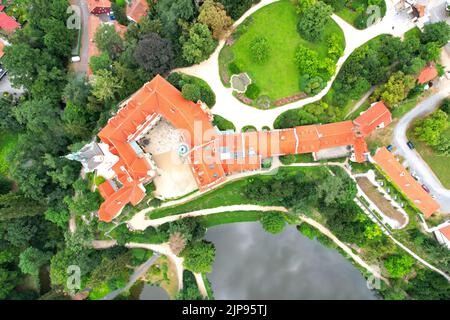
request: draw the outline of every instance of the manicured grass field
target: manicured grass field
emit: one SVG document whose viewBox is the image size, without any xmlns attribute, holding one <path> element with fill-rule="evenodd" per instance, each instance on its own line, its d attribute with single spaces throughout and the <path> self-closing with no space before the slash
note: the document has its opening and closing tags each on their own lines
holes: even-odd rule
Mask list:
<svg viewBox="0 0 450 320">
<path fill-rule="evenodd" d="M 299 18 L 291 1 L 285 0 L 264 7 L 256 12 L 242 25 L 238 29 L 238 33 L 242 33 L 231 48 L 235 63 L 242 71 L 248 73 L 254 82 L 261 90 L 260 95 L 266 95 L 275 100 L 294 95 L 300 93 L 299 82 L 300 76 L 295 59 L 296 48 L 300 45 L 307 47 L 316 51 L 320 58 L 325 58 L 327 54 L 327 38 L 333 33 L 338 34 L 344 47 L 344 34 L 331 17 L 322 40 L 316 43 L 312 43 L 302 39 L 297 31 L 297 25 Z M 263 36 L 267 39 L 270 50 L 270 55 L 268 61 L 262 64 L 255 63 L 249 48 L 253 39 Z"/>
<path fill-rule="evenodd" d="M 7 159 L 7 157 L 9 154 L 14 148 L 16 144 L 18 139 L 17 135 L 12 133 L 6 132 L 0 132 L 0 175 L 7 176 L 8 176 L 8 171 L 9 165 Z"/>
<path fill-rule="evenodd" d="M 250 222 L 257 221 L 262 217 L 260 216 L 267 212 L 253 211 L 238 211 L 236 212 L 227 212 L 210 215 L 198 217 L 198 221 L 205 227 L 208 228 L 220 225 L 241 222 Z"/>
<path fill-rule="evenodd" d="M 450 171 L 448 168 L 450 161 L 450 156 L 438 155 L 433 149 L 417 139 L 413 133 L 413 129 L 408 129 L 408 135 L 409 139 L 413 142 L 417 151 L 421 156 L 425 162 L 426 162 L 445 188 L 450 188 Z M 444 135 L 450 138 L 450 128 L 445 131 Z"/>
</svg>

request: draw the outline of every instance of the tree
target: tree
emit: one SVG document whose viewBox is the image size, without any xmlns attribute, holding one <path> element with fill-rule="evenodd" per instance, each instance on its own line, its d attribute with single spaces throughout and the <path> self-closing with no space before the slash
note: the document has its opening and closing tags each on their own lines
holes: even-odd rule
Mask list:
<svg viewBox="0 0 450 320">
<path fill-rule="evenodd" d="M 449 156 L 450 156 L 450 138 L 442 135 L 441 136 L 435 148 L 438 152 L 440 155 Z"/>
<path fill-rule="evenodd" d="M 206 25 L 200 23 L 196 23 L 190 28 L 188 37 L 184 42 L 182 47 L 183 57 L 188 63 L 197 64 L 203 61 L 209 57 L 216 47 L 216 43 L 213 39 L 210 31 Z"/>
<path fill-rule="evenodd" d="M 6 234 L 4 235 L 4 239 L 14 246 L 18 247 L 27 246 L 31 240 L 38 231 L 38 226 L 33 224 L 34 221 L 31 219 L 13 219 L 8 222 L 6 229 Z"/>
<path fill-rule="evenodd" d="M 74 74 L 69 75 L 67 83 L 63 91 L 63 97 L 66 102 L 70 101 L 74 104 L 80 106 L 84 106 L 87 102 L 89 94 L 91 88 L 89 82 L 82 76 Z"/>
<path fill-rule="evenodd" d="M 170 40 L 164 39 L 155 33 L 149 33 L 140 40 L 134 52 L 134 57 L 139 65 L 140 66 L 153 75 L 160 74 L 165 74 L 172 68 L 174 55 L 172 49 L 172 45 Z"/>
<path fill-rule="evenodd" d="M 448 300 L 450 297 L 450 288 L 448 284 L 448 280 L 441 275 L 433 271 L 424 268 L 424 269 L 419 270 L 417 276 L 413 279 L 409 281 L 406 291 L 413 299 L 422 300 Z"/>
<path fill-rule="evenodd" d="M 213 263 L 215 259 L 215 249 L 214 245 L 210 242 L 204 241 L 199 241 L 192 244 L 187 247 L 182 251 L 181 255 L 184 259 L 183 265 L 186 269 L 191 271 L 195 273 L 202 273 L 211 272 Z"/>
<path fill-rule="evenodd" d="M 352 181 L 345 174 L 339 171 L 334 175 L 327 175 L 325 179 L 324 179 L 318 183 L 316 189 L 317 195 L 324 205 L 328 207 L 332 207 L 338 204 L 345 204 L 352 201 L 356 195 L 356 187 Z"/>
<path fill-rule="evenodd" d="M 116 31 L 114 25 L 110 24 L 102 24 L 97 30 L 94 36 L 94 41 L 98 48 L 103 52 L 107 53 L 111 59 L 117 58 L 120 53 L 123 49 L 123 42 L 120 36 Z"/>
<path fill-rule="evenodd" d="M 112 73 L 111 71 L 102 69 L 98 71 L 93 80 L 92 87 L 92 94 L 99 100 L 104 102 L 114 100 L 116 96 L 118 91 L 121 87 L 121 85 L 116 77 Z"/>
<path fill-rule="evenodd" d="M 450 27 L 446 21 L 440 21 L 436 23 L 426 24 L 420 38 L 423 44 L 431 42 L 435 42 L 441 47 L 445 45 L 450 39 Z"/>
<path fill-rule="evenodd" d="M 384 260 L 384 265 L 386 269 L 389 273 L 391 277 L 395 278 L 399 278 L 403 277 L 409 273 L 410 273 L 415 262 L 414 258 L 408 255 L 404 254 L 397 254 L 390 256 Z"/>
<path fill-rule="evenodd" d="M 19 264 L 20 269 L 24 274 L 28 274 L 36 278 L 38 277 L 41 266 L 45 264 L 49 261 L 51 257 L 51 253 L 42 251 L 33 247 L 29 247 L 23 251 L 20 255 L 20 259 Z"/>
<path fill-rule="evenodd" d="M 168 37 L 175 35 L 179 33 L 179 27 L 178 22 L 180 19 L 186 21 L 190 21 L 194 16 L 195 8 L 192 0 L 159 0 L 156 6 L 156 10 L 157 14 L 160 18 L 163 25 L 164 33 Z"/>
<path fill-rule="evenodd" d="M 104 52 L 97 56 L 92 56 L 89 60 L 89 66 L 93 73 L 96 74 L 97 72 L 98 71 L 103 69 L 110 70 L 112 65 L 112 61 L 106 52 Z"/>
<path fill-rule="evenodd" d="M 37 215 L 41 214 L 45 211 L 45 207 L 39 203 L 30 199 L 25 198 L 22 193 L 16 192 L 11 192 L 4 194 L 0 195 L 0 221 L 4 221 L 24 217 L 28 217 Z"/>
<path fill-rule="evenodd" d="M 257 63 L 262 64 L 266 62 L 269 58 L 270 53 L 270 49 L 269 44 L 266 38 L 262 36 L 258 36 L 253 39 L 250 43 L 249 50 L 250 48 L 250 53 L 253 60 Z"/>
<path fill-rule="evenodd" d="M 114 13 L 114 15 L 116 18 L 117 22 L 123 25 L 127 26 L 128 24 L 128 19 L 125 10 L 124 5 L 121 5 L 116 2 L 112 2 L 111 4 L 111 8 Z"/>
<path fill-rule="evenodd" d="M 233 20 L 228 16 L 225 10 L 223 5 L 219 2 L 215 2 L 214 0 L 205 0 L 203 4 L 200 8 L 200 12 L 198 17 L 198 21 L 203 24 L 207 26 L 212 30 L 212 34 L 215 39 L 220 39 L 223 35 L 226 30 L 233 24 Z"/>
<path fill-rule="evenodd" d="M 441 52 L 441 48 L 439 47 L 438 43 L 434 42 L 430 42 L 421 47 L 421 56 L 424 60 L 429 61 L 437 61 L 440 57 Z"/>
<path fill-rule="evenodd" d="M 317 52 L 314 51 L 301 45 L 299 45 L 297 49 L 295 58 L 300 72 L 303 75 L 307 74 L 312 77 L 317 76 L 319 71 L 320 63 L 319 58 Z"/>
<path fill-rule="evenodd" d="M 62 228 L 66 228 L 70 218 L 70 214 L 69 214 L 68 210 L 64 209 L 56 210 L 58 209 L 52 208 L 48 208 L 44 213 L 45 219 L 53 223 Z"/>
<path fill-rule="evenodd" d="M 298 25 L 298 30 L 301 35 L 306 39 L 310 41 L 316 41 L 320 39 L 322 35 L 329 18 L 332 13 L 332 7 L 326 4 L 321 1 L 318 1 L 313 4 L 307 7 L 304 12 L 300 17 Z"/>
<path fill-rule="evenodd" d="M 448 115 L 441 110 L 437 110 L 427 117 L 425 119 L 419 120 L 417 125 L 414 131 L 415 135 L 422 141 L 426 142 L 429 145 L 434 146 L 438 144 L 442 133 L 449 127 Z"/>
<path fill-rule="evenodd" d="M 318 0 L 297 0 L 296 8 L 299 15 L 303 15 L 307 9 L 314 5 L 317 1 Z"/>
<path fill-rule="evenodd" d="M 43 38 L 45 44 L 49 51 L 53 54 L 57 56 L 62 57 L 67 59 L 71 56 L 72 46 L 76 36 L 76 31 L 72 29 L 67 28 L 65 20 L 58 19 L 53 17 L 43 19 L 39 22 L 45 34 Z"/>
<path fill-rule="evenodd" d="M 342 56 L 344 52 L 344 48 L 342 44 L 342 41 L 336 33 L 332 33 L 334 34 L 331 34 L 327 41 L 328 49 L 328 55 L 336 59 Z"/>
<path fill-rule="evenodd" d="M 12 290 L 18 285 L 19 279 L 17 272 L 16 272 L 0 267 L 0 299 L 6 299 Z"/>
<path fill-rule="evenodd" d="M 225 7 L 227 13 L 235 20 L 236 20 L 240 17 L 254 4 L 260 1 L 258 0 L 219 0 L 220 4 L 221 2 Z"/>
<path fill-rule="evenodd" d="M 386 84 L 377 88 L 374 93 L 372 97 L 372 101 L 377 100 L 383 100 L 388 107 L 393 107 L 397 104 L 402 101 L 407 97 L 410 90 L 414 87 L 416 82 L 413 76 L 407 75 L 400 71 L 395 73 L 391 76 Z"/>
<path fill-rule="evenodd" d="M 284 228 L 286 223 L 285 219 L 282 214 L 274 212 L 268 212 L 263 214 L 260 220 L 260 221 L 265 231 L 273 234 L 277 234 L 282 232 Z"/>
</svg>

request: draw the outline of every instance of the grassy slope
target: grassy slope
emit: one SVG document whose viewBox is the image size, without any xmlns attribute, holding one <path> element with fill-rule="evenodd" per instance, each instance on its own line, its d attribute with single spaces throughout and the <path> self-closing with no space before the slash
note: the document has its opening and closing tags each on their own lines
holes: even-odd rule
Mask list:
<svg viewBox="0 0 450 320">
<path fill-rule="evenodd" d="M 434 173 L 438 178 L 445 188 L 450 188 L 450 172 L 448 169 L 448 165 L 450 162 L 450 156 L 446 156 L 438 155 L 432 148 L 428 146 L 423 142 L 419 141 L 415 136 L 413 132 L 414 129 L 409 129 L 407 134 L 409 139 L 414 143 L 416 149 L 423 159 L 429 166 Z M 450 137 L 450 128 L 443 133 L 448 137 Z"/>
<path fill-rule="evenodd" d="M 8 154 L 13 150 L 17 142 L 18 138 L 16 134 L 10 133 L 0 132 L 0 175 L 7 176 L 8 176 L 8 171 L 9 165 L 7 159 Z"/>
<path fill-rule="evenodd" d="M 299 93 L 299 83 L 300 75 L 295 60 L 295 53 L 296 49 L 299 44 L 314 50 L 324 59 L 327 55 L 327 46 L 326 41 L 322 41 L 315 43 L 311 43 L 301 38 L 297 31 L 298 17 L 292 4 L 288 1 L 282 1 L 266 6 L 252 15 L 253 21 L 249 29 L 245 33 L 241 35 L 232 48 L 237 64 L 242 70 L 248 72 L 252 78 L 261 90 L 261 95 L 267 95 L 275 100 L 288 96 Z M 251 53 L 249 47 L 251 41 L 257 36 L 262 36 L 266 37 L 270 45 L 270 57 L 267 63 L 261 65 L 253 62 Z M 339 34 L 343 41 L 344 37 L 342 32 L 335 22 L 330 19 L 330 21 L 326 28 L 324 39 L 333 33 Z"/>
<path fill-rule="evenodd" d="M 264 202 L 262 201 L 254 201 L 250 200 L 246 197 L 243 189 L 254 177 L 248 177 L 243 179 L 231 182 L 209 192 L 200 197 L 186 203 L 177 206 L 158 209 L 150 213 L 150 217 L 154 219 L 163 217 L 205 209 L 242 204 L 251 204 L 268 206 L 273 205 L 273 201 L 270 199 Z M 326 170 L 321 167 L 284 167 L 279 170 L 295 174 L 300 171 L 305 172 L 309 171 L 312 174 L 320 174 L 321 170 Z M 259 175 L 264 179 L 271 179 L 272 175 Z"/>
</svg>

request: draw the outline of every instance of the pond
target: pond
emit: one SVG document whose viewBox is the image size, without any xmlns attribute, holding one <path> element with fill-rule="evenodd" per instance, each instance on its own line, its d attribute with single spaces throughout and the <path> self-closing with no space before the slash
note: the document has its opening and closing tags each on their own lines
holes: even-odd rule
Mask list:
<svg viewBox="0 0 450 320">
<path fill-rule="evenodd" d="M 294 226 L 287 227 L 282 234 L 272 235 L 265 232 L 259 223 L 250 222 L 225 225 L 209 229 L 205 237 L 216 245 L 216 258 L 212 273 L 208 274 L 214 293 L 215 299 L 376 299 L 375 293 L 367 288 L 366 281 L 360 271 L 335 250 L 329 249 L 315 240 L 311 240 L 301 235 Z"/>
<path fill-rule="evenodd" d="M 160 287 L 148 284 L 144 284 L 144 285 L 140 294 L 139 297 L 140 300 L 169 300 L 169 297 L 166 291 Z"/>
</svg>

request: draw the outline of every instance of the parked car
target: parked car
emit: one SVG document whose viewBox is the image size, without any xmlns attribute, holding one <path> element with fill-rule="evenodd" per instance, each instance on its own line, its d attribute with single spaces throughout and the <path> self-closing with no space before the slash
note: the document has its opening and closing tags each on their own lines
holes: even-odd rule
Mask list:
<svg viewBox="0 0 450 320">
<path fill-rule="evenodd" d="M 410 141 L 407 142 L 408 147 L 412 150 L 415 148 L 413 143 Z"/>
<path fill-rule="evenodd" d="M 7 71 L 2 67 L 4 66 L 0 65 L 0 80 L 4 79 L 3 78 L 7 73 Z"/>
<path fill-rule="evenodd" d="M 393 148 L 393 146 L 392 145 L 388 145 L 387 148 L 388 151 L 392 152 Z"/>
<path fill-rule="evenodd" d="M 428 187 L 424 184 L 422 184 L 422 188 L 428 193 L 430 193 L 430 191 Z"/>
</svg>

